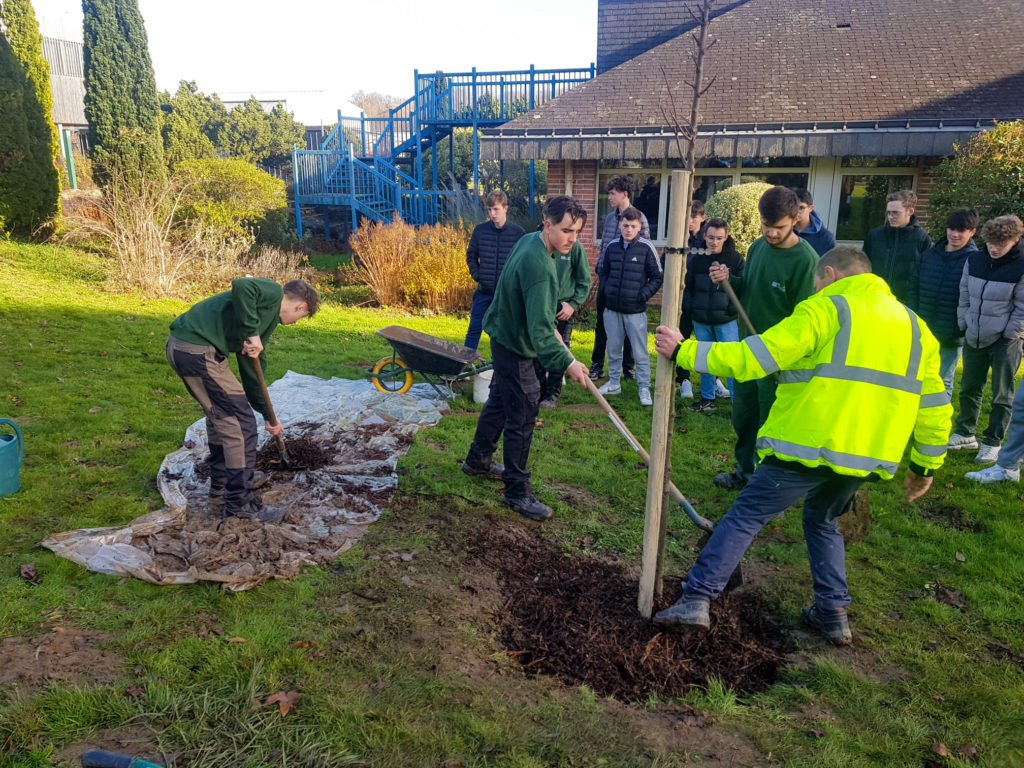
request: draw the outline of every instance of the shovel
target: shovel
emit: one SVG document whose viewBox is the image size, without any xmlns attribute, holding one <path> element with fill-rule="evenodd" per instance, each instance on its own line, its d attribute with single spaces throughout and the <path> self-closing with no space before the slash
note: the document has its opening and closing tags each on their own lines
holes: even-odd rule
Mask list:
<svg viewBox="0 0 1024 768">
<path fill-rule="evenodd" d="M 252 361 L 257 377 L 268 411 L 270 424 L 276 425 L 280 423 L 277 418 L 273 408 L 259 359 L 249 357 Z M 280 453 L 282 464 L 287 465 L 289 462 L 289 456 L 281 435 L 276 435 L 274 438 Z"/>
</svg>

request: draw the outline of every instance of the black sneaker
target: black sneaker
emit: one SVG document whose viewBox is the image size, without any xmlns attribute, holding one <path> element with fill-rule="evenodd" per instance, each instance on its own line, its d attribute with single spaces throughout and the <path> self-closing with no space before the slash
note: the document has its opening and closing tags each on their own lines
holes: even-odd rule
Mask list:
<svg viewBox="0 0 1024 768">
<path fill-rule="evenodd" d="M 597 380 L 604 377 L 603 366 L 599 364 L 595 364 L 590 367 L 588 375 L 591 380 Z"/>
<path fill-rule="evenodd" d="M 832 611 L 820 609 L 815 603 L 804 608 L 802 612 L 803 620 L 809 625 L 814 628 L 827 640 L 834 645 L 848 645 L 852 643 L 852 633 L 850 628 L 846 608 L 840 608 Z"/>
<path fill-rule="evenodd" d="M 485 461 L 479 460 L 474 461 L 468 457 L 462 464 L 461 468 L 464 473 L 471 476 L 483 476 L 492 479 L 501 480 L 504 469 L 504 465 L 490 460 Z"/>
<path fill-rule="evenodd" d="M 700 400 L 690 405 L 689 409 L 694 412 L 712 412 L 716 410 L 716 404 L 714 399 L 707 399 L 703 398 Z"/>
<path fill-rule="evenodd" d="M 668 608 L 656 614 L 653 618 L 655 624 L 672 629 L 693 630 L 707 630 L 710 626 L 709 606 L 710 602 L 708 596 L 684 593 L 677 602 Z"/>
<path fill-rule="evenodd" d="M 634 368 L 630 368 L 623 371 L 622 378 L 624 380 L 636 380 L 636 372 Z"/>
<path fill-rule="evenodd" d="M 542 399 L 539 403 L 539 409 L 555 409 L 557 406 L 557 400 L 553 397 L 547 397 L 549 398 Z"/>
<path fill-rule="evenodd" d="M 713 479 L 713 485 L 730 490 L 741 490 L 747 484 L 748 480 L 735 471 L 731 472 L 725 472 L 717 474 Z"/>
<path fill-rule="evenodd" d="M 286 511 L 278 507 L 266 506 L 259 502 L 251 501 L 239 509 L 226 509 L 226 517 L 236 517 L 242 519 L 255 520 L 261 522 L 278 522 L 285 516 Z"/>
<path fill-rule="evenodd" d="M 506 506 L 518 511 L 520 515 L 536 521 L 543 521 L 548 519 L 553 516 L 553 510 L 549 507 L 541 502 L 533 496 L 522 498 L 503 498 L 501 503 Z"/>
</svg>

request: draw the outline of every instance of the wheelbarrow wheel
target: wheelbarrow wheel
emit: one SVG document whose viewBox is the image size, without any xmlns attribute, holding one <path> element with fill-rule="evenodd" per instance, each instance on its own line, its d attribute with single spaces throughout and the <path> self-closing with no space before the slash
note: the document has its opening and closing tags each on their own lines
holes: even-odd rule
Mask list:
<svg viewBox="0 0 1024 768">
<path fill-rule="evenodd" d="M 408 392 L 414 382 L 413 372 L 407 367 L 402 359 L 395 357 L 387 357 L 379 360 L 372 369 L 373 376 L 372 381 L 376 389 L 382 392 L 403 393 Z"/>
</svg>

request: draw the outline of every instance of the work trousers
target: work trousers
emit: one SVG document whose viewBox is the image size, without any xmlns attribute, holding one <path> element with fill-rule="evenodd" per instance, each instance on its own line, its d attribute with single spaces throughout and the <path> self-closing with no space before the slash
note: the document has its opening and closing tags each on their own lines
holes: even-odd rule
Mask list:
<svg viewBox="0 0 1024 768">
<path fill-rule="evenodd" d="M 533 495 L 527 466 L 540 398 L 540 379 L 545 372 L 537 359 L 520 357 L 492 339 L 491 344 L 493 373 L 487 400 L 482 409 L 467 460 L 478 467 L 495 454 L 499 438 L 503 436 L 503 451 L 505 499 L 525 499 Z"/>
<path fill-rule="evenodd" d="M 550 399 L 557 400 L 560 396 L 562 389 L 564 376 L 563 372 L 545 371 L 541 382 L 541 390 L 540 401 Z M 566 347 L 570 348 L 572 332 L 574 325 L 574 317 L 570 317 L 567 321 L 556 321 L 556 330 Z"/>
<path fill-rule="evenodd" d="M 631 348 L 635 365 L 638 388 L 643 389 L 650 387 L 650 355 L 648 349 L 648 337 L 647 316 L 645 312 L 628 314 L 604 309 L 604 320 L 607 333 L 608 371 L 609 384 L 619 385 L 624 368 L 624 348 Z"/>
<path fill-rule="evenodd" d="M 737 464 L 737 473 L 746 480 L 753 475 L 757 459 L 756 444 L 757 433 L 766 420 L 774 400 L 777 383 L 775 377 L 768 377 L 751 381 L 735 381 L 732 392 L 732 422 L 737 438 L 734 452 Z"/>
<path fill-rule="evenodd" d="M 689 572 L 684 587 L 685 593 L 704 595 L 713 599 L 721 593 L 755 537 L 771 520 L 805 496 L 803 511 L 803 528 L 810 562 L 815 602 L 819 608 L 828 611 L 847 606 L 850 602 L 846 579 L 844 542 L 837 518 L 851 508 L 855 494 L 866 479 L 845 476 L 820 470 L 812 470 L 793 462 L 774 462 L 770 460 L 760 464 L 728 512 L 715 526 L 714 531 Z"/>
<path fill-rule="evenodd" d="M 167 341 L 166 354 L 169 364 L 182 380 L 191 396 L 200 404 L 205 415 L 210 456 L 209 460 L 211 488 L 224 488 L 225 511 L 237 510 L 247 505 L 253 499 L 253 478 L 256 460 L 258 431 L 254 413 L 245 395 L 243 387 L 230 370 L 227 357 L 221 354 L 212 346 L 187 343 L 172 336 Z"/>
<path fill-rule="evenodd" d="M 595 336 L 591 367 L 599 366 L 603 369 L 604 365 L 608 338 L 604 322 L 605 300 L 603 286 L 599 286 L 596 301 L 596 321 Z M 631 350 L 627 347 L 623 352 L 622 364 L 623 370 L 633 370 L 634 362 Z"/>
<path fill-rule="evenodd" d="M 1010 420 L 1011 406 L 1014 395 L 1014 378 L 1021 362 L 1022 352 L 1022 343 L 1020 339 L 1002 339 L 986 347 L 976 348 L 966 345 L 964 349 L 960 397 L 960 412 L 956 420 L 953 431 L 957 435 L 973 436 L 976 430 L 989 368 L 992 372 L 992 395 L 989 422 L 980 442 L 990 446 L 1000 446 Z"/>
<path fill-rule="evenodd" d="M 483 318 L 493 300 L 493 295 L 485 293 L 478 288 L 473 294 L 469 325 L 464 342 L 464 346 L 474 349 L 478 348 L 483 329 Z"/>
</svg>

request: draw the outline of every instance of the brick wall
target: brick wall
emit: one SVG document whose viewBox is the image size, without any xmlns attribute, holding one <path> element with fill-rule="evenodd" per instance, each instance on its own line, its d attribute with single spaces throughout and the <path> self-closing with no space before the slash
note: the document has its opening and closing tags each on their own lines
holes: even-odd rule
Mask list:
<svg viewBox="0 0 1024 768">
<path fill-rule="evenodd" d="M 932 171 L 941 162 L 942 158 L 934 157 L 932 158 L 922 158 L 918 170 L 917 192 L 918 202 L 915 211 L 919 224 L 927 230 L 929 217 L 929 208 L 928 204 L 933 186 L 934 179 Z"/>
</svg>

